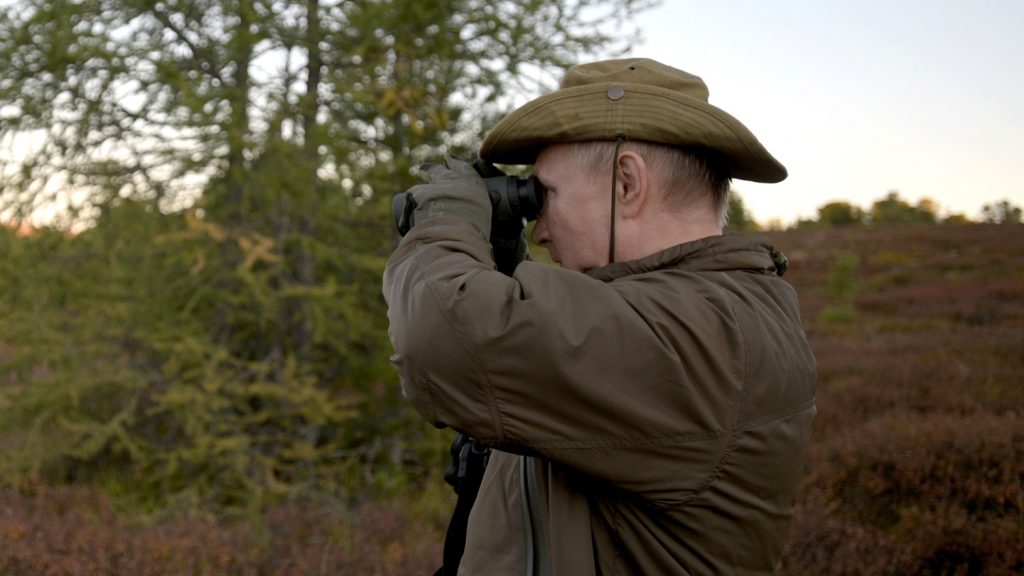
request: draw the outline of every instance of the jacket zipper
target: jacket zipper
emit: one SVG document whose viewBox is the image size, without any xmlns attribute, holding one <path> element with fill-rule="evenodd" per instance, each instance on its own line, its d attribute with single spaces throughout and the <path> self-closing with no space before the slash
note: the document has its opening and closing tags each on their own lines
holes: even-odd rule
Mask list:
<svg viewBox="0 0 1024 576">
<path fill-rule="evenodd" d="M 549 576 L 549 552 L 542 517 L 535 472 L 535 461 L 533 457 L 521 456 L 520 460 L 521 482 L 521 495 L 525 533 L 526 552 L 525 557 L 525 576 Z"/>
</svg>

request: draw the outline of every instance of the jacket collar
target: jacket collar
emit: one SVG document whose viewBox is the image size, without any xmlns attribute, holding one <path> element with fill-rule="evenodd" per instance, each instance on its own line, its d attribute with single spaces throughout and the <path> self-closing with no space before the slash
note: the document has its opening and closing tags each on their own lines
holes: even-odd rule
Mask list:
<svg viewBox="0 0 1024 576">
<path fill-rule="evenodd" d="M 670 268 L 691 271 L 711 271 L 744 270 L 765 274 L 774 274 L 777 270 L 772 258 L 774 250 L 772 245 L 766 237 L 759 235 L 735 234 L 729 235 L 712 236 L 674 246 L 640 259 L 618 262 L 585 271 L 588 276 L 606 282 L 629 276 Z"/>
</svg>

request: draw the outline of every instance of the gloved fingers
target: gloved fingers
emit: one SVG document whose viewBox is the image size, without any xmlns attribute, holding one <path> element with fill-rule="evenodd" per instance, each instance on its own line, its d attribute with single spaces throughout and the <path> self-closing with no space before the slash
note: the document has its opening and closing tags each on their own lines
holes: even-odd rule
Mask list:
<svg viewBox="0 0 1024 576">
<path fill-rule="evenodd" d="M 445 164 L 426 163 L 419 166 L 420 176 L 427 183 L 454 181 L 461 180 L 481 181 L 482 179 L 470 163 L 452 156 L 445 156 Z"/>
<path fill-rule="evenodd" d="M 458 174 L 466 176 L 471 175 L 479 176 L 476 171 L 470 163 L 457 157 L 450 155 L 445 155 L 445 165 L 454 172 Z"/>
<path fill-rule="evenodd" d="M 418 184 L 411 187 L 407 190 L 408 196 L 412 198 L 418 204 L 420 200 L 431 195 L 433 189 L 430 183 L 424 183 L 422 184 Z"/>
<path fill-rule="evenodd" d="M 433 182 L 442 173 L 447 171 L 447 169 L 443 164 L 431 163 L 424 163 L 418 166 L 419 177 L 425 182 L 428 183 Z"/>
<path fill-rule="evenodd" d="M 490 235 L 492 208 L 484 181 L 467 162 L 448 156 L 442 164 L 424 164 L 419 166 L 420 174 L 425 183 L 411 187 L 408 192 L 415 201 L 414 218 L 417 224 L 442 216 L 457 216 L 472 224 L 486 240 Z"/>
</svg>

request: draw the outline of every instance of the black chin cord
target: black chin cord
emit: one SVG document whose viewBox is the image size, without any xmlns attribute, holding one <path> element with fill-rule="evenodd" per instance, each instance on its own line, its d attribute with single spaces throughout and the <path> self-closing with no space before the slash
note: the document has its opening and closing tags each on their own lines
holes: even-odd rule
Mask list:
<svg viewBox="0 0 1024 576">
<path fill-rule="evenodd" d="M 617 163 L 621 146 L 624 140 L 624 136 L 620 134 L 616 139 L 616 144 L 613 158 L 611 196 L 611 213 L 608 264 L 615 263 L 615 239 L 616 207 Z"/>
</svg>

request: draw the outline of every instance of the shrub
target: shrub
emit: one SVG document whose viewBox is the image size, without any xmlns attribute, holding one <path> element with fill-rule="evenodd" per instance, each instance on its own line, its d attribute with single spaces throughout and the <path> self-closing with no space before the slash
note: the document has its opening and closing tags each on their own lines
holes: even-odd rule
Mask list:
<svg viewBox="0 0 1024 576">
<path fill-rule="evenodd" d="M 859 257 L 855 254 L 848 252 L 838 254 L 833 264 L 829 268 L 825 288 L 830 305 L 819 313 L 818 321 L 824 324 L 847 324 L 852 322 L 857 318 L 854 305 L 859 286 L 857 278 L 857 268 L 859 264 Z"/>
</svg>

